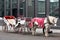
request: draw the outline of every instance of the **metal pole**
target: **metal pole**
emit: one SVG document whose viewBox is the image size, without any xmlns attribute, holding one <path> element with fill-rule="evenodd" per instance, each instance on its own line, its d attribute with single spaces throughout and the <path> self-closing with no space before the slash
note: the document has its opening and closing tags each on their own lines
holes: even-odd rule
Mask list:
<svg viewBox="0 0 60 40">
<path fill-rule="evenodd" d="M 10 14 L 12 17 L 12 0 L 10 0 Z"/>
<path fill-rule="evenodd" d="M 4 0 L 4 16 L 6 16 L 6 0 Z"/>
<path fill-rule="evenodd" d="M 34 17 L 37 17 L 38 10 L 36 9 L 38 9 L 37 5 L 38 7 L 38 0 L 34 0 Z"/>
<path fill-rule="evenodd" d="M 46 16 L 49 16 L 49 12 L 50 4 L 50 0 L 45 0 L 45 12 Z"/>
</svg>

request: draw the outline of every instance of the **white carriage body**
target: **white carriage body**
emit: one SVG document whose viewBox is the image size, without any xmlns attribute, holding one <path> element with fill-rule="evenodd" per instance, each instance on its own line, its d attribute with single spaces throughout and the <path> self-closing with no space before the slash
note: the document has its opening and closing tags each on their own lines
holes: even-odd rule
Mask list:
<svg viewBox="0 0 60 40">
<path fill-rule="evenodd" d="M 16 25 L 16 20 L 14 16 L 5 16 L 4 18 L 4 22 L 5 22 L 7 26 L 11 24 L 12 25 Z"/>
</svg>

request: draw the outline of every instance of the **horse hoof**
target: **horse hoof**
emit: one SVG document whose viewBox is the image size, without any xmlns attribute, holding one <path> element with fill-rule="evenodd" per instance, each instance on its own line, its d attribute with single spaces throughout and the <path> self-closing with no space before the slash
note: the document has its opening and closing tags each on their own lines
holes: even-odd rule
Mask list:
<svg viewBox="0 0 60 40">
<path fill-rule="evenodd" d="M 45 37 L 48 37 L 50 35 L 45 34 Z"/>
<path fill-rule="evenodd" d="M 47 32 L 50 33 L 54 33 L 51 31 Z"/>
</svg>

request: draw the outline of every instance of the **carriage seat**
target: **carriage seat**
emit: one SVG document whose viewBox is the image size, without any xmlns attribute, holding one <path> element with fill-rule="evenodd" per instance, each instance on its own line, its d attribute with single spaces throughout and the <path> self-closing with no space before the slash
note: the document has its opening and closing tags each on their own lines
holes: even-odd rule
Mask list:
<svg viewBox="0 0 60 40">
<path fill-rule="evenodd" d="M 6 19 L 15 19 L 15 17 L 13 16 L 5 16 Z"/>
</svg>

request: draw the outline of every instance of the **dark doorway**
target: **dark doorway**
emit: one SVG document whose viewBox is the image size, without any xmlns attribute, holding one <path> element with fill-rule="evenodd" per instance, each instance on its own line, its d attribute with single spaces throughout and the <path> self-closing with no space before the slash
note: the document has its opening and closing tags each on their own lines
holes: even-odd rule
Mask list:
<svg viewBox="0 0 60 40">
<path fill-rule="evenodd" d="M 4 17 L 4 11 L 2 11 L 2 13 L 1 17 Z"/>
<path fill-rule="evenodd" d="M 23 9 L 20 9 L 20 15 L 23 15 Z"/>
<path fill-rule="evenodd" d="M 13 8 L 12 11 L 12 15 L 16 17 L 17 17 L 17 8 Z"/>
<path fill-rule="evenodd" d="M 17 8 L 13 8 L 12 10 L 12 14 L 13 16 L 18 17 L 18 13 L 17 15 L 18 11 Z M 19 15 L 23 15 L 23 9 L 20 9 L 19 14 Z"/>
</svg>

